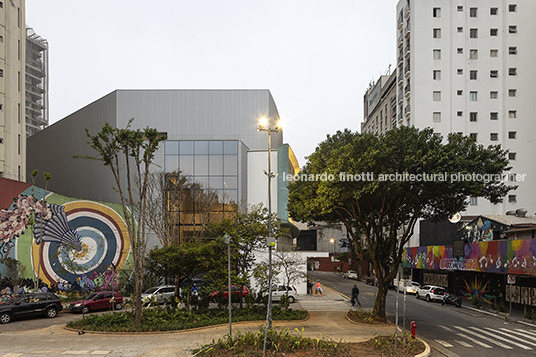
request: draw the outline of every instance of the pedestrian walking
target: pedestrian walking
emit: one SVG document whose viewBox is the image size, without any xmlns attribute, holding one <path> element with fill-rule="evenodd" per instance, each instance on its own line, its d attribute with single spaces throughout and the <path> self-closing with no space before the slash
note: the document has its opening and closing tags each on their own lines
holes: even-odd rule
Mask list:
<svg viewBox="0 0 536 357">
<path fill-rule="evenodd" d="M 313 292 L 313 285 L 312 281 L 308 279 L 307 282 L 307 294 L 311 294 L 312 296 Z"/>
<path fill-rule="evenodd" d="M 358 299 L 359 291 L 358 287 L 355 284 L 354 287 L 352 289 L 352 297 L 351 302 L 353 307 L 357 301 L 358 306 L 361 307 L 361 304 Z"/>
<path fill-rule="evenodd" d="M 322 289 L 320 281 L 318 280 L 316 284 L 316 289 L 314 297 L 315 296 L 316 298 L 317 294 L 320 294 L 320 297 L 322 297 Z"/>
</svg>

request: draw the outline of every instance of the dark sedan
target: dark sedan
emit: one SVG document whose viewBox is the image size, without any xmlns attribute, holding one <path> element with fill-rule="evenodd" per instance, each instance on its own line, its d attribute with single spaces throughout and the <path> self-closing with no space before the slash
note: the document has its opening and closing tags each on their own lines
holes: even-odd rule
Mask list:
<svg viewBox="0 0 536 357">
<path fill-rule="evenodd" d="M 56 317 L 59 311 L 63 309 L 61 301 L 55 294 L 46 292 L 48 293 L 29 293 L 15 296 L 3 304 L 0 304 L 0 323 L 4 324 L 9 322 L 14 318 L 30 316 L 41 315 L 51 318 Z"/>
</svg>

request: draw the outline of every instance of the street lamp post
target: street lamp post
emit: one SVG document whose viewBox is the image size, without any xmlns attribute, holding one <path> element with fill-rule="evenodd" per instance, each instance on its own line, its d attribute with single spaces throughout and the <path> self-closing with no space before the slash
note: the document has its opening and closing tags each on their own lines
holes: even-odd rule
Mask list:
<svg viewBox="0 0 536 357">
<path fill-rule="evenodd" d="M 275 246 L 275 241 L 272 240 L 271 217 L 272 212 L 271 205 L 271 179 L 277 176 L 271 172 L 271 133 L 277 133 L 282 129 L 278 124 L 274 130 L 270 126 L 269 120 L 265 118 L 261 120 L 261 123 L 257 130 L 262 132 L 263 131 L 268 132 L 268 171 L 263 171 L 268 178 L 268 211 L 269 215 L 268 224 L 268 235 L 267 242 L 269 246 L 269 294 L 268 299 L 267 322 L 268 328 L 272 328 L 272 312 L 271 308 L 272 296 L 272 247 Z"/>
<path fill-rule="evenodd" d="M 224 235 L 224 240 L 225 242 L 228 246 L 228 302 L 229 324 L 229 336 L 232 336 L 232 307 L 231 302 L 232 298 L 231 283 L 231 275 L 230 254 L 230 249 L 231 237 L 227 234 Z M 241 294 L 240 293 L 240 298 L 242 298 Z"/>
</svg>

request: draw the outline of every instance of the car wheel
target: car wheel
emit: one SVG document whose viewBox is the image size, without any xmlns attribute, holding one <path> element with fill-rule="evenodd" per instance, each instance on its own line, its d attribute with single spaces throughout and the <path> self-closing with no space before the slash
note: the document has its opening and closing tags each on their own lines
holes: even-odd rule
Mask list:
<svg viewBox="0 0 536 357">
<path fill-rule="evenodd" d="M 289 301 L 290 303 L 294 303 L 295 301 L 295 300 L 294 296 L 289 296 Z"/>
<path fill-rule="evenodd" d="M 90 307 L 88 306 L 83 306 L 82 311 L 85 315 L 86 314 L 90 312 Z"/>
<path fill-rule="evenodd" d="M 459 302 L 456 302 L 456 306 L 459 307 L 461 307 L 462 303 L 461 305 L 461 301 L 457 301 Z"/>
<path fill-rule="evenodd" d="M 214 303 L 218 303 L 218 296 L 217 298 L 216 296 L 212 298 L 212 302 Z"/>
<path fill-rule="evenodd" d="M 11 315 L 8 313 L 4 313 L 0 314 L 0 323 L 5 324 L 10 322 L 11 320 Z"/>
<path fill-rule="evenodd" d="M 47 309 L 46 312 L 46 316 L 49 318 L 53 318 L 57 316 L 58 312 L 58 310 L 57 309 L 52 307 L 52 308 Z"/>
<path fill-rule="evenodd" d="M 429 302 L 431 301 L 430 295 L 427 295 L 426 297 L 426 301 Z"/>
<path fill-rule="evenodd" d="M 419 299 L 419 294 L 417 291 L 416 295 L 416 299 Z"/>
<path fill-rule="evenodd" d="M 122 304 L 120 303 L 116 303 L 115 306 L 115 310 L 121 310 L 122 308 Z"/>
</svg>

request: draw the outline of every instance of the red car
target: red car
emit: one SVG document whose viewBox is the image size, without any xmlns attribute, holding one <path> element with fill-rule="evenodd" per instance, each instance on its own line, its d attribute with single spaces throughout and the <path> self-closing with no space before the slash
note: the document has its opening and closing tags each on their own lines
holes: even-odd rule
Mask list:
<svg viewBox="0 0 536 357">
<path fill-rule="evenodd" d="M 101 292 L 96 292 L 89 295 L 82 300 L 77 301 L 73 302 L 69 305 L 69 310 L 72 312 L 82 312 L 87 313 L 91 311 L 112 309 L 112 305 L 115 310 L 121 310 L 123 302 L 123 298 L 119 293 L 110 291 L 99 291 Z M 112 296 L 115 298 L 112 301 Z"/>
<path fill-rule="evenodd" d="M 217 303 L 219 298 L 219 295 L 220 291 L 215 291 L 210 294 L 210 300 L 215 303 Z M 239 287 L 235 285 L 231 285 L 231 291 L 233 298 L 239 294 Z M 249 289 L 245 286 L 243 286 L 242 294 L 242 298 L 245 296 L 249 294 Z M 226 287 L 223 292 L 223 296 L 224 300 L 228 301 L 228 291 Z"/>
</svg>

